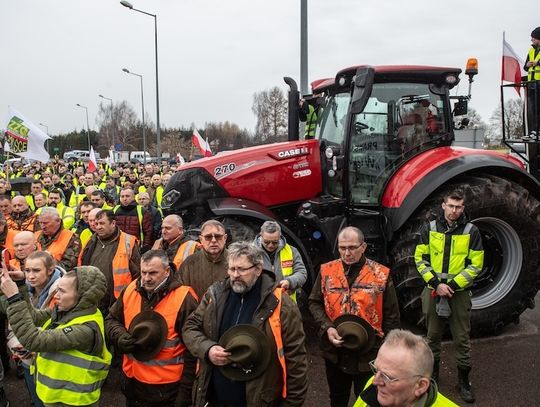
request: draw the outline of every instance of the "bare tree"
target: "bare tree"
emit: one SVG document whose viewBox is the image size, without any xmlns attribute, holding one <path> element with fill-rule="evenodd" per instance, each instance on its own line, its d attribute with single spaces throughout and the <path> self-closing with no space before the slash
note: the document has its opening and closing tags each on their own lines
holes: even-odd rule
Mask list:
<svg viewBox="0 0 540 407">
<path fill-rule="evenodd" d="M 139 123 L 137 116 L 134 110 L 126 100 L 113 104 L 112 111 L 110 103 L 100 103 L 98 113 L 96 118 L 96 122 L 99 128 L 100 137 L 99 141 L 101 145 L 111 146 L 114 138 L 115 143 L 119 143 L 124 145 L 124 149 L 136 149 L 142 136 L 142 124 Z"/>
<path fill-rule="evenodd" d="M 274 87 L 269 90 L 254 93 L 252 110 L 257 118 L 255 133 L 256 140 L 263 143 L 268 143 L 285 140 L 287 132 L 287 100 L 282 90 L 278 87 Z"/>
<path fill-rule="evenodd" d="M 519 139 L 523 134 L 523 103 L 521 99 L 510 99 L 505 102 L 504 110 L 505 128 L 506 137 L 512 139 Z M 502 138 L 502 115 L 501 106 L 499 105 L 490 118 L 486 134 L 486 136 L 490 141 L 490 145 L 500 145 Z"/>
</svg>

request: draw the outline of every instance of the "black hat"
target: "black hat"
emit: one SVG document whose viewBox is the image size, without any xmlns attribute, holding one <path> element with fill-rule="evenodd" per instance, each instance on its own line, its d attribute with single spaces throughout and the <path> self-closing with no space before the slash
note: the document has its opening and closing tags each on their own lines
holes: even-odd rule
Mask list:
<svg viewBox="0 0 540 407">
<path fill-rule="evenodd" d="M 165 344 L 167 337 L 168 329 L 166 321 L 162 315 L 152 310 L 146 310 L 135 316 L 130 325 L 128 331 L 135 340 L 135 349 L 132 353 L 135 358 L 140 361 L 147 361 L 151 359 L 159 353 Z"/>
<path fill-rule="evenodd" d="M 360 317 L 355 315 L 346 314 L 337 318 L 333 321 L 337 331 L 342 338 L 343 342 L 342 346 L 347 349 L 356 351 L 361 354 L 365 353 L 372 349 L 374 345 L 376 337 L 375 331 L 369 323 Z M 329 342 L 326 332 L 322 337 L 322 344 L 323 350 L 330 350 L 335 347 Z"/>
<path fill-rule="evenodd" d="M 232 327 L 225 332 L 220 339 L 219 343 L 226 351 L 232 353 L 229 357 L 231 363 L 220 367 L 222 374 L 231 380 L 240 381 L 247 381 L 255 378 L 261 375 L 266 369 L 269 363 L 271 354 L 270 343 L 265 333 L 253 325 L 245 324 L 241 324 Z"/>
<path fill-rule="evenodd" d="M 530 36 L 538 40 L 540 40 L 540 27 L 535 28 L 532 32 Z"/>
</svg>

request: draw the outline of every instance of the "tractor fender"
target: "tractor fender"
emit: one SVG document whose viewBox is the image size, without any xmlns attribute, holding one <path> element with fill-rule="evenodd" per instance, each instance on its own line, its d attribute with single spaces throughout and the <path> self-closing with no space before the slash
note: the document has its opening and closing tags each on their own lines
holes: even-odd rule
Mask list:
<svg viewBox="0 0 540 407">
<path fill-rule="evenodd" d="M 420 205 L 434 192 L 440 187 L 456 177 L 481 173 L 494 175 L 510 179 L 528 189 L 533 196 L 540 197 L 540 183 L 523 169 L 521 162 L 512 156 L 488 150 L 479 150 L 457 147 L 441 147 L 420 154 L 416 156 L 397 170 L 387 184 L 382 199 L 383 212 L 389 222 L 387 232 L 390 236 L 403 225 Z"/>
<path fill-rule="evenodd" d="M 208 207 L 215 217 L 232 217 L 256 221 L 256 223 L 261 224 L 266 221 L 275 221 L 280 224 L 283 234 L 287 236 L 287 242 L 295 247 L 300 251 L 306 267 L 312 272 L 313 268 L 309 259 L 307 251 L 301 241 L 295 233 L 278 219 L 275 216 L 268 208 L 252 201 L 244 199 L 227 197 L 228 198 L 218 198 L 208 200 Z M 254 232 L 258 233 L 258 230 Z"/>
</svg>

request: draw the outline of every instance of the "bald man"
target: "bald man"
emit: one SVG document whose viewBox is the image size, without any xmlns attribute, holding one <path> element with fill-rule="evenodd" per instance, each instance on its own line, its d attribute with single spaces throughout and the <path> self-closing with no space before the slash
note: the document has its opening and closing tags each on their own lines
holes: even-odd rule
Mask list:
<svg viewBox="0 0 540 407">
<path fill-rule="evenodd" d="M 8 270 L 23 270 L 24 268 L 25 261 L 29 254 L 37 250 L 37 246 L 35 236 L 33 232 L 27 231 L 20 232 L 14 237 L 13 242 L 15 257 L 9 261 Z"/>
<path fill-rule="evenodd" d="M 12 199 L 12 212 L 10 216 L 7 220 L 9 229 L 19 231 L 29 231 L 34 232 L 40 229 L 38 222 L 36 220 L 36 215 L 31 211 L 27 201 L 24 196 L 17 196 Z"/>
<path fill-rule="evenodd" d="M 170 262 L 174 263 L 177 269 L 178 270 L 183 261 L 190 255 L 194 253 L 199 247 L 197 242 L 189 239 L 184 233 L 182 218 L 178 215 L 168 215 L 163 220 L 161 228 L 162 237 L 155 242 L 153 249 L 164 250 L 167 254 Z"/>
<path fill-rule="evenodd" d="M 92 232 L 95 233 L 96 229 L 96 214 L 102 210 L 101 208 L 93 208 L 88 214 L 88 224 Z"/>
</svg>

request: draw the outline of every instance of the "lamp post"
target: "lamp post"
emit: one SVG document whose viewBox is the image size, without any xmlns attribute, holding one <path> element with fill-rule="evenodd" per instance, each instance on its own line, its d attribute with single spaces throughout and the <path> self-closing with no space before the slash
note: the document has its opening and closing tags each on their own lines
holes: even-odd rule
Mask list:
<svg viewBox="0 0 540 407">
<path fill-rule="evenodd" d="M 157 153 L 158 159 L 158 163 L 161 163 L 161 148 L 160 125 L 160 120 L 159 97 L 159 92 L 158 69 L 158 50 L 157 46 L 158 42 L 157 29 L 157 15 L 153 14 L 134 8 L 132 4 L 127 1 L 123 0 L 119 3 L 131 10 L 136 11 L 154 18 L 155 26 L 155 33 L 154 37 L 155 47 L 155 51 L 156 91 L 156 127 L 157 125 L 156 134 Z"/>
<path fill-rule="evenodd" d="M 144 149 L 143 158 L 143 163 L 146 164 L 146 158 L 147 144 L 146 140 L 145 123 L 144 99 L 143 84 L 143 75 L 132 72 L 125 68 L 123 68 L 122 71 L 129 74 L 137 76 L 140 78 L 141 95 L 142 115 L 142 123 L 143 145 L 143 151 Z"/>
<path fill-rule="evenodd" d="M 98 95 L 98 96 L 103 99 L 109 100 L 111 109 L 110 111 L 111 127 L 112 132 L 111 137 L 112 135 L 112 142 L 113 148 L 115 151 L 115 139 L 114 135 L 113 118 L 113 102 L 112 98 L 110 98 L 106 97 L 101 94 Z M 107 128 L 107 140 L 109 131 L 108 126 Z"/>
<path fill-rule="evenodd" d="M 49 128 L 46 124 L 40 123 L 38 124 L 46 129 L 46 133 L 50 138 L 49 133 Z M 49 137 L 47 140 L 47 151 L 50 156 L 49 139 Z"/>
<path fill-rule="evenodd" d="M 89 124 L 88 113 L 88 108 L 78 103 L 75 105 L 84 109 L 85 109 L 86 113 L 87 131 L 88 150 L 89 152 L 89 154 L 91 149 L 90 136 Z"/>
</svg>

